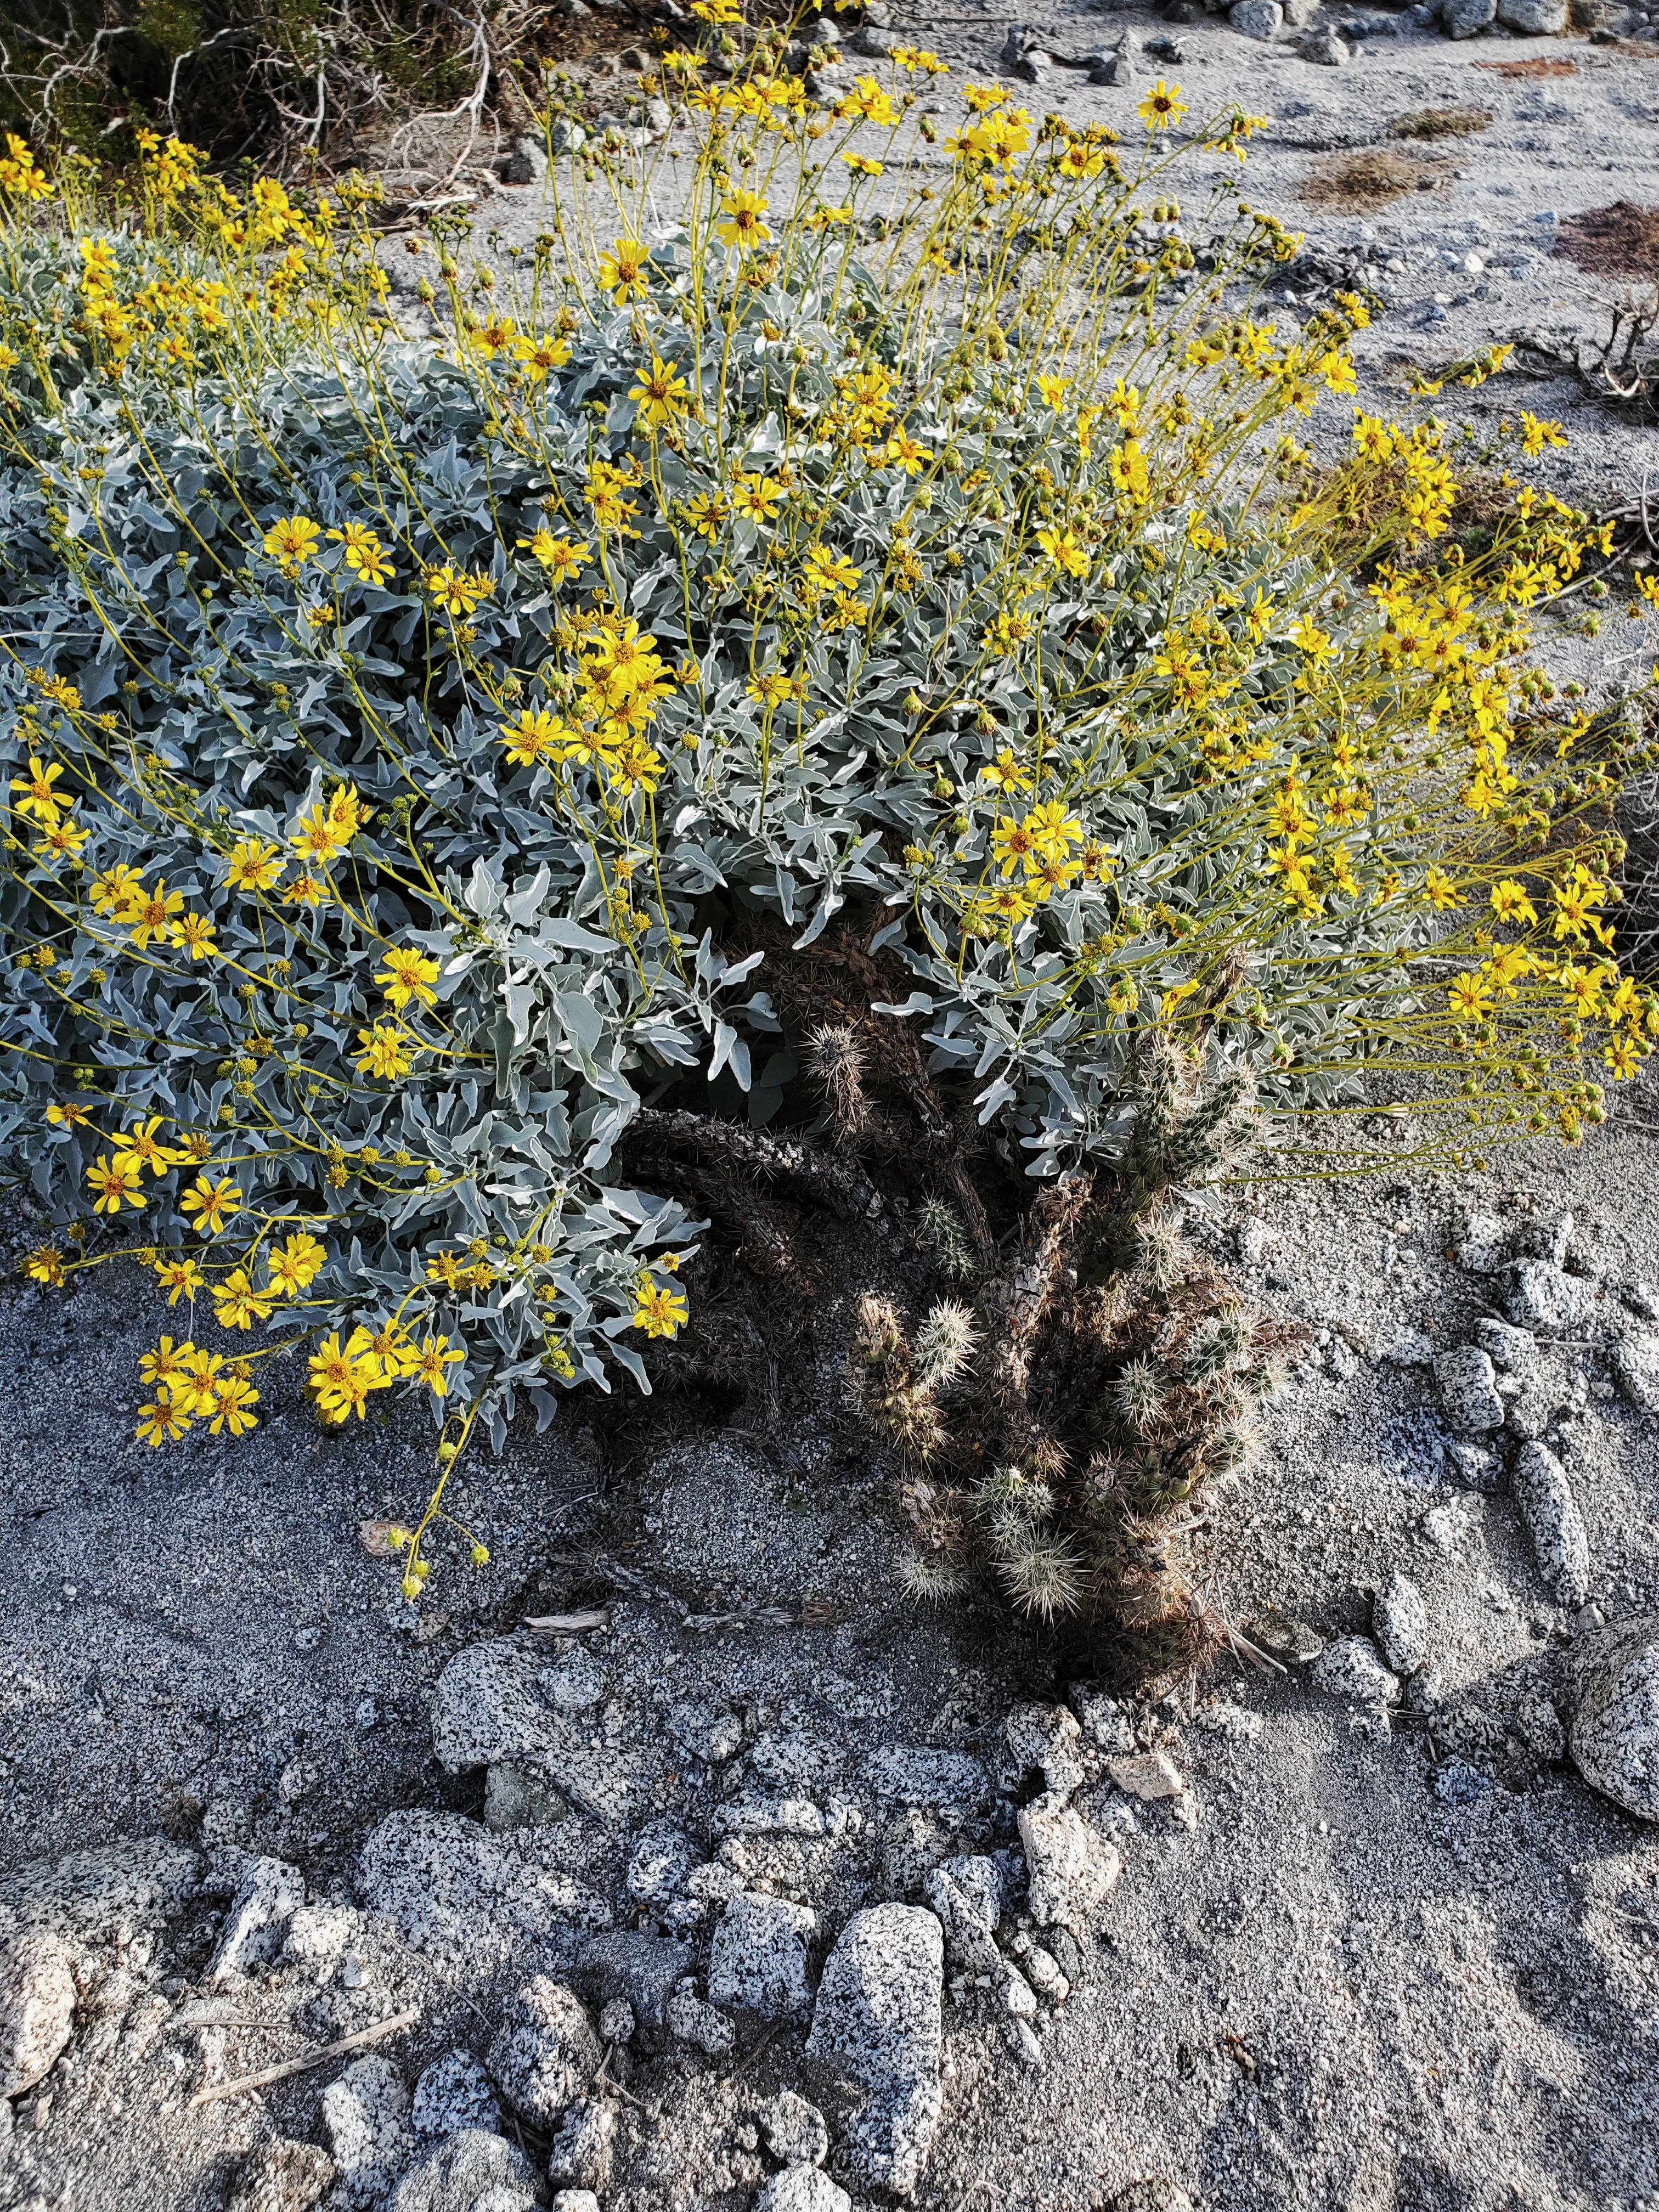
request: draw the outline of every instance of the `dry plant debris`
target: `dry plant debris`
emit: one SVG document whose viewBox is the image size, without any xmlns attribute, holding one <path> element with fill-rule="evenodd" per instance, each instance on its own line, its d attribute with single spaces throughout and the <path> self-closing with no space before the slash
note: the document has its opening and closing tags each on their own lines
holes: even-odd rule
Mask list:
<svg viewBox="0 0 1659 2212">
<path fill-rule="evenodd" d="M 1407 157 L 1386 149 L 1366 149 L 1328 157 L 1317 164 L 1299 189 L 1304 201 L 1341 212 L 1361 213 L 1379 208 L 1413 191 L 1430 191 L 1443 180 L 1449 166 L 1441 160 Z"/>
<path fill-rule="evenodd" d="M 1389 126 L 1389 135 L 1396 139 L 1425 140 L 1472 135 L 1488 130 L 1494 118 L 1492 111 L 1481 108 L 1455 106 L 1426 108 L 1407 112 L 1395 118 Z"/>
<path fill-rule="evenodd" d="M 1495 73 L 1508 80 L 1534 80 L 1571 76 L 1577 73 L 1577 63 L 1571 59 L 1535 58 L 1523 60 L 1501 62 L 1477 61 L 1473 66 Z"/>
<path fill-rule="evenodd" d="M 1588 273 L 1636 282 L 1659 282 L 1659 208 L 1621 199 L 1605 208 L 1590 210 L 1563 220 L 1555 253 Z"/>
</svg>

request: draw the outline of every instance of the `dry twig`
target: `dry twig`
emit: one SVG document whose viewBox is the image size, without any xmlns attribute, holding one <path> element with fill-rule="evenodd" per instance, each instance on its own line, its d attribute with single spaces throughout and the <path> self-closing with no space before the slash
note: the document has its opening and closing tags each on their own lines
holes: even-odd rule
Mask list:
<svg viewBox="0 0 1659 2212">
<path fill-rule="evenodd" d="M 409 2009 L 301 2057 L 287 2061 L 227 2082 L 203 2087 L 191 2100 L 191 2109 L 265 2087 L 313 2069 L 345 2054 L 389 2037 L 415 2024 L 420 2016 L 418 2008 Z"/>
</svg>

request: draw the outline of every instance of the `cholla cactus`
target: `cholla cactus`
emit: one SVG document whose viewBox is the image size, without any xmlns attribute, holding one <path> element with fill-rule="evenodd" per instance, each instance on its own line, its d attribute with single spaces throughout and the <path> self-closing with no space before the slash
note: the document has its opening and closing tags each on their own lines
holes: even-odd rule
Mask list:
<svg viewBox="0 0 1659 2212">
<path fill-rule="evenodd" d="M 1169 1382 L 1150 1360 L 1139 1359 L 1127 1363 L 1114 1386 L 1113 1396 L 1123 1419 L 1137 1435 L 1146 1439 L 1155 1431 L 1164 1412 Z"/>
<path fill-rule="evenodd" d="M 1032 1532 L 1024 1543 L 1011 1547 L 996 1560 L 996 1570 L 1012 1602 L 1020 1611 L 1048 1621 L 1078 1612 L 1085 1597 L 1085 1582 L 1078 1557 L 1066 1540 Z"/>
<path fill-rule="evenodd" d="M 863 1086 L 864 1055 L 853 1028 L 846 1024 L 819 1024 L 808 1035 L 806 1055 L 808 1069 L 823 1092 L 832 1133 L 837 1142 L 846 1142 L 865 1127 L 870 1118 L 870 1105 Z"/>
<path fill-rule="evenodd" d="M 946 1440 L 946 1432 L 933 1397 L 934 1383 L 919 1368 L 902 1322 L 890 1301 L 867 1295 L 860 1300 L 855 1313 L 849 1366 L 854 1399 L 872 1423 L 885 1433 L 907 1457 L 924 1464 L 935 1456 Z"/>
<path fill-rule="evenodd" d="M 1133 1231 L 1136 1266 L 1147 1282 L 1158 1290 L 1168 1290 L 1182 1279 L 1188 1252 L 1178 1225 L 1170 1219 L 1154 1217 L 1136 1223 Z"/>
<path fill-rule="evenodd" d="M 970 1579 L 964 1567 L 945 1553 L 908 1549 L 901 1553 L 894 1571 L 900 1587 L 914 1598 L 925 1602 L 939 1603 L 966 1592 Z"/>
<path fill-rule="evenodd" d="M 867 1294 L 859 1300 L 855 1313 L 851 1356 L 857 1364 L 868 1366 L 884 1364 L 899 1356 L 905 1350 L 903 1331 L 896 1313 L 890 1301 Z"/>
<path fill-rule="evenodd" d="M 1206 1098 L 1199 1098 L 1200 1066 L 1171 1041 L 1160 1036 L 1148 1047 L 1136 1065 L 1132 1088 L 1136 1121 L 1121 1169 L 1125 1211 L 1138 1217 L 1172 1185 L 1203 1182 L 1237 1162 L 1253 1140 L 1255 1118 L 1255 1084 L 1247 1072 L 1226 1067 L 1217 1075 Z"/>
<path fill-rule="evenodd" d="M 939 1196 L 929 1196 L 918 1209 L 917 1225 L 922 1239 L 931 1251 L 941 1273 L 952 1281 L 966 1281 L 975 1274 L 978 1263 L 976 1252 L 956 1209 Z"/>
<path fill-rule="evenodd" d="M 1236 1310 L 1217 1316 L 1200 1326 L 1188 1340 L 1182 1364 L 1183 1378 L 1194 1385 L 1218 1380 L 1237 1364 L 1249 1347 L 1249 1332 L 1239 1313 Z"/>
<path fill-rule="evenodd" d="M 970 1309 L 957 1301 L 941 1301 L 930 1310 L 916 1335 L 915 1350 L 916 1371 L 921 1380 L 932 1388 L 941 1389 L 958 1380 L 965 1371 L 981 1339 Z"/>
</svg>

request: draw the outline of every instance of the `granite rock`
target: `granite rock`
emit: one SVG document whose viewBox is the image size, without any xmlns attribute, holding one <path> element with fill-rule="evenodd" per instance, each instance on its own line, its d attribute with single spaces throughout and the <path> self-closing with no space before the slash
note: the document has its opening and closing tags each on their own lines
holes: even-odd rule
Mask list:
<svg viewBox="0 0 1659 2212">
<path fill-rule="evenodd" d="M 1121 1875 L 1122 1863 L 1115 1847 L 1103 1841 L 1074 1808 L 1053 1796 L 1045 1796 L 1020 1810 L 1018 1828 L 1027 1861 L 1030 1918 L 1041 1928 L 1057 1924 L 1079 1933 L 1103 1902 Z"/>
<path fill-rule="evenodd" d="M 1433 1361 L 1435 1378 L 1449 1426 L 1464 1436 L 1492 1431 L 1503 1426 L 1505 1411 L 1504 1401 L 1498 1392 L 1493 1362 L 1486 1352 L 1473 1345 L 1464 1345 L 1441 1353 Z"/>
<path fill-rule="evenodd" d="M 807 1948 L 816 1930 L 816 1916 L 810 1909 L 775 1896 L 744 1891 L 728 1903 L 714 1935 L 707 1984 L 710 2003 L 720 2008 L 750 2013 L 763 2019 L 781 2019 L 805 2013 L 811 2004 Z"/>
<path fill-rule="evenodd" d="M 532 2212 L 540 2196 L 535 2175 L 525 2152 L 501 2135 L 470 2128 L 447 2136 L 399 2182 L 387 2212 Z"/>
<path fill-rule="evenodd" d="M 1590 1584 L 1590 1557 L 1585 1526 L 1561 1462 L 1540 1443 L 1528 1442 L 1517 1453 L 1511 1469 L 1511 1486 L 1531 1539 L 1541 1577 L 1556 1602 L 1575 1609 L 1588 1601 Z"/>
<path fill-rule="evenodd" d="M 0 1960 L 0 2100 L 18 2097 L 44 2079 L 70 2040 L 77 1992 L 70 1955 L 59 1938 L 43 1932 L 27 1932 L 15 1938 Z"/>
<path fill-rule="evenodd" d="M 409 2123 L 410 2097 L 402 2077 L 392 2059 L 374 2052 L 355 2061 L 321 2094 L 321 2120 L 337 2170 L 336 2197 L 341 2205 L 354 2212 L 382 2203 L 416 2152 Z"/>
<path fill-rule="evenodd" d="M 1518 1327 L 1545 1334 L 1560 1334 L 1583 1325 L 1594 1310 L 1595 1296 L 1592 1285 L 1583 1279 L 1569 1274 L 1549 1260 L 1534 1258 L 1516 1262 L 1504 1300 L 1510 1321 Z"/>
<path fill-rule="evenodd" d="M 1405 1677 L 1419 1671 L 1427 1658 L 1427 1611 L 1422 1594 L 1416 1583 L 1397 1570 L 1373 1602 L 1373 1626 L 1376 1640 L 1389 1669 Z"/>
<path fill-rule="evenodd" d="M 785 2087 L 761 2112 L 759 2123 L 772 2155 L 790 2166 L 820 2166 L 829 2154 L 830 2136 L 823 2112 L 794 2091 Z"/>
<path fill-rule="evenodd" d="M 1659 1415 L 1659 1336 L 1651 1333 L 1628 1331 L 1616 1338 L 1611 1348 L 1612 1364 L 1619 1387 L 1629 1402 L 1645 1413 Z"/>
<path fill-rule="evenodd" d="M 642 1932 L 613 1931 L 592 1936 L 581 1952 L 577 1976 L 586 1995 L 601 2008 L 619 2000 L 626 2002 L 633 2014 L 635 2035 L 642 2049 L 659 2051 L 669 2037 L 669 2008 L 677 1990 L 689 1972 L 689 1953 L 683 1944 Z"/>
<path fill-rule="evenodd" d="M 1573 1762 L 1590 1786 L 1643 1820 L 1659 1821 L 1659 1616 L 1649 1615 L 1613 1624 L 1580 1637 L 1568 1652 L 1565 1669 L 1576 1707 L 1567 1738 Z"/>
<path fill-rule="evenodd" d="M 428 2142 L 438 2142 L 467 2130 L 493 2133 L 499 2130 L 500 2111 L 483 2064 L 467 2051 L 454 2048 L 427 2066 L 417 2079 L 411 2106 L 411 2123 L 416 2137 Z"/>
<path fill-rule="evenodd" d="M 771 2178 L 755 2201 L 754 2212 L 852 2212 L 852 2200 L 845 2191 L 817 2166 L 799 2163 Z"/>
<path fill-rule="evenodd" d="M 471 1962 L 483 1952 L 511 1950 L 525 1939 L 546 1940 L 570 1923 L 592 1929 L 610 1924 L 610 1906 L 574 1879 L 522 1858 L 479 1824 L 458 1814 L 410 1810 L 386 1814 L 364 1843 L 357 1884 L 364 1906 L 387 1916 L 412 1946 L 443 1965 Z"/>
<path fill-rule="evenodd" d="M 552 2142 L 547 2177 L 555 2188 L 586 2189 L 601 2195 L 610 2185 L 617 2121 L 615 2106 L 603 2102 L 584 2102 L 573 2105 L 562 2117 Z"/>
<path fill-rule="evenodd" d="M 268 2137 L 248 2156 L 228 2197 L 228 2212 L 312 2212 L 337 2177 L 334 2161 L 321 2146 L 277 2135 Z"/>
<path fill-rule="evenodd" d="M 215 1986 L 271 1963 L 283 1947 L 289 1922 L 305 1901 L 305 1879 L 298 1869 L 276 1858 L 260 1856 L 248 1859 L 222 1924 L 219 1940 L 204 1975 L 208 1986 Z"/>
<path fill-rule="evenodd" d="M 849 1920 L 826 1962 L 806 2049 L 809 2057 L 823 2062 L 864 2094 L 842 2143 L 846 2173 L 861 2187 L 907 2197 L 914 2193 L 921 2176 L 940 2115 L 944 1943 L 939 1923 L 931 1911 L 892 1903 L 861 1910 Z"/>
<path fill-rule="evenodd" d="M 550 2133 L 570 2105 L 581 2097 L 600 2067 L 601 2051 L 588 2015 L 573 1990 L 544 1975 L 534 1975 L 520 1990 L 489 2045 L 485 2062 L 490 2077 L 513 2109 L 534 2126 Z"/>
<path fill-rule="evenodd" d="M 1313 1680 L 1320 1689 L 1363 1711 L 1381 1711 L 1398 1702 L 1401 1690 L 1397 1677 L 1384 1666 L 1370 1638 L 1357 1635 L 1336 1639 L 1324 1648 L 1310 1670 Z"/>
</svg>

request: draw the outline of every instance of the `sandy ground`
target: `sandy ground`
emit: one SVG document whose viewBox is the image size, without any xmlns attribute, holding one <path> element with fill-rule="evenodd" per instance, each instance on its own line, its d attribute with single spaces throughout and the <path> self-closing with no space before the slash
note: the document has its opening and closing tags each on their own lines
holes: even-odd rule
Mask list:
<svg viewBox="0 0 1659 2212">
<path fill-rule="evenodd" d="M 1066 1692 L 1053 1651 L 975 1610 L 921 1617 L 892 1585 L 884 1470 L 842 1432 L 804 1422 L 767 1445 L 750 1408 L 687 1401 L 585 1408 L 472 1469 L 461 1507 L 493 1554 L 483 1571 L 445 1566 L 420 1625 L 356 1528 L 419 1502 L 429 1438 L 401 1418 L 319 1441 L 290 1376 L 276 1383 L 258 1435 L 226 1449 L 201 1436 L 161 1456 L 130 1442 L 137 1354 L 158 1326 L 153 1295 L 115 1275 L 56 1299 L 8 1277 L 0 1297 L 14 1373 L 0 1429 L 0 1515 L 9 1570 L 0 1598 L 0 1917 L 40 1887 L 27 1870 L 82 1848 L 159 1834 L 203 1853 L 182 1909 L 114 1911 L 87 1938 L 73 2039 L 0 2148 L 3 2212 L 223 2207 L 267 2136 L 330 2141 L 319 2100 L 337 2065 L 191 2112 L 186 2094 L 410 2008 L 416 2025 L 381 2046 L 407 2082 L 445 2048 L 485 2049 L 527 1953 L 484 1908 L 448 1957 L 382 1917 L 354 1920 L 349 1968 L 277 1961 L 216 1995 L 203 1976 L 250 1850 L 297 1866 L 313 1902 L 363 1903 L 363 1843 L 388 1813 L 485 1814 L 483 1771 L 447 1772 L 434 1750 L 443 1670 L 526 1616 L 608 1601 L 599 1760 L 627 1789 L 622 1812 L 576 1811 L 501 1838 L 517 1882 L 554 1871 L 628 1917 L 623 1866 L 642 1819 L 672 1814 L 709 1846 L 734 1774 L 800 1769 L 817 1801 L 857 1809 L 836 1837 L 754 1846 L 745 1878 L 813 1907 L 813 1964 L 857 1905 L 906 1892 L 896 1814 L 868 1778 L 873 1753 L 918 1744 L 978 1758 L 995 1783 L 954 1832 L 960 1849 L 1012 1851 L 1025 1782 L 995 1776 L 1007 1714 Z M 1637 2212 L 1659 2203 L 1659 1832 L 1589 1792 L 1539 1720 L 1575 1621 L 1549 1598 L 1511 1496 L 1459 1470 L 1428 1368 L 1390 1359 L 1404 1329 L 1454 1346 L 1495 1291 L 1446 1255 L 1471 1205 L 1519 1224 L 1573 1214 L 1570 1265 L 1601 1285 L 1595 1319 L 1555 1360 L 1548 1429 L 1589 1528 L 1594 1602 L 1609 1618 L 1659 1610 L 1659 1429 L 1614 1393 L 1606 1352 L 1625 1285 L 1659 1281 L 1659 1103 L 1650 1085 L 1577 1152 L 1516 1152 L 1476 1188 L 1409 1173 L 1324 1192 L 1231 1194 L 1198 1232 L 1262 1303 L 1323 1333 L 1268 1413 L 1261 1451 L 1199 1540 L 1212 1597 L 1241 1623 L 1279 1607 L 1317 1642 L 1366 1628 L 1373 1591 L 1401 1570 L 1422 1588 L 1444 1703 L 1382 1734 L 1293 1667 L 1272 1679 L 1231 1668 L 1127 1720 L 1185 1778 L 1173 1803 L 1093 1797 L 1125 1862 L 1029 2063 L 981 1994 L 946 2000 L 942 2118 L 917 2203 L 1083 2212 L 1142 2176 L 1166 2175 L 1205 2208 Z M 1594 329 L 1602 289 L 1551 256 L 1562 215 L 1653 192 L 1659 169 L 1659 46 L 1376 34 L 1340 70 L 1244 40 L 1218 19 L 1175 32 L 1133 11 L 1050 15 L 1057 44 L 1176 35 L 1188 95 L 1267 112 L 1254 191 L 1374 278 L 1391 305 L 1362 343 L 1370 391 L 1492 337 Z M 802 2021 L 712 2061 L 684 2046 L 615 2063 L 629 2089 L 605 2212 L 740 2212 L 775 2165 L 756 2144 L 759 2111 L 779 2087 L 811 2085 Z M 1493 112 L 1436 188 L 1362 217 L 1303 207 L 1297 191 L 1334 152 L 1377 141 L 1398 112 L 1466 103 Z M 1539 472 L 1586 501 L 1628 499 L 1659 455 L 1659 437 L 1540 379 L 1474 398 L 1570 416 L 1574 445 Z M 963 73 L 992 76 L 1007 21 L 969 10 L 909 21 Z M 1616 617 L 1599 641 L 1557 635 L 1554 664 L 1611 685 L 1655 640 Z M 1095 90 L 1059 70 L 1031 101 L 1131 130 L 1136 87 Z M 687 1627 L 683 1618 L 811 1600 L 828 1609 L 817 1626 Z M 534 234 L 538 192 L 500 191 L 480 214 L 507 241 Z M 736 1755 L 686 1747 L 697 1713 L 734 1716 Z M 1515 80 L 1479 65 L 1566 58 L 1571 77 Z M 569 1929 L 529 1944 L 573 1972 Z"/>
</svg>

